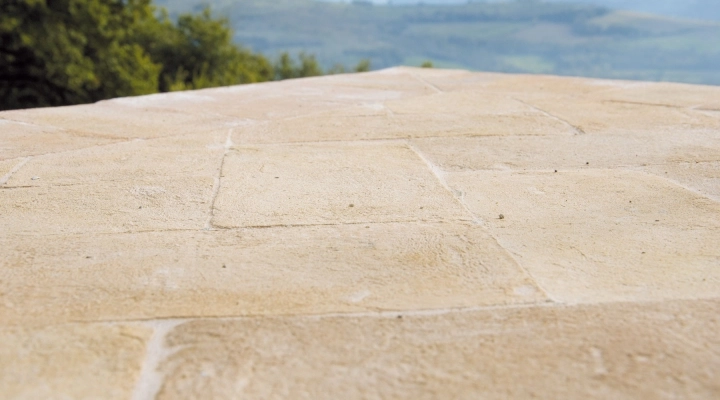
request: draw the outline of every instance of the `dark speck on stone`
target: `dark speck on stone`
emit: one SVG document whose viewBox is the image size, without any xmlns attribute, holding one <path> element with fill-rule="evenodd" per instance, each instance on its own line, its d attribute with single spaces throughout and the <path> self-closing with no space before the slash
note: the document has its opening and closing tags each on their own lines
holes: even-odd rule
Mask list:
<svg viewBox="0 0 720 400">
<path fill-rule="evenodd" d="M 559 170 L 554 170 L 555 173 L 559 172 L 557 171 Z"/>
<path fill-rule="evenodd" d="M 226 268 L 226 265 L 224 264 L 223 263 L 222 268 Z"/>
<path fill-rule="evenodd" d="M 349 207 L 352 208 L 354 207 L 354 204 L 349 204 Z"/>
<path fill-rule="evenodd" d="M 402 315 L 398 315 L 397 318 L 398 319 L 402 319 Z"/>
</svg>

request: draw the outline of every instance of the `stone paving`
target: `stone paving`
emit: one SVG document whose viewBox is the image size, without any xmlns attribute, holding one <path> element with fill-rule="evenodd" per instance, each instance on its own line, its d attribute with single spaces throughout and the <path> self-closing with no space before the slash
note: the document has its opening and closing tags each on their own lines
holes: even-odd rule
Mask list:
<svg viewBox="0 0 720 400">
<path fill-rule="evenodd" d="M 337 399 L 505 399 L 509 398 L 720 399 L 720 87 L 404 68 L 383 71 L 108 100 L 93 105 L 1 112 L 0 124 L 0 399 Z"/>
</svg>

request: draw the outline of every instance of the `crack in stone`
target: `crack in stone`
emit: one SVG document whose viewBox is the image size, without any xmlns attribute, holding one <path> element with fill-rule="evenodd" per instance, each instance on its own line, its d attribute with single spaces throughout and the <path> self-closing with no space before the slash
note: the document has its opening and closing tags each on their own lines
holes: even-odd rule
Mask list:
<svg viewBox="0 0 720 400">
<path fill-rule="evenodd" d="M 546 111 L 527 102 L 517 98 L 512 97 L 510 98 L 521 103 L 539 112 L 568 126 L 574 131 L 576 135 L 580 135 L 587 134 L 581 128 L 572 124 L 568 121 L 564 119 L 550 113 Z"/>
<path fill-rule="evenodd" d="M 412 72 L 409 72 L 409 76 L 410 75 L 415 79 L 419 81 L 428 87 L 432 89 L 437 93 L 444 93 L 444 91 L 428 81 L 423 78 Z"/>
<path fill-rule="evenodd" d="M 205 230 L 212 230 L 218 228 L 214 225 L 213 220 L 215 212 L 215 204 L 220 190 L 222 174 L 224 166 L 225 160 L 233 145 L 232 137 L 233 129 L 229 129 L 227 137 L 224 146 L 224 151 L 222 156 L 218 170 L 218 174 L 216 178 L 214 178 L 214 182 L 210 207 L 208 219 L 205 226 Z"/>
<path fill-rule="evenodd" d="M 136 382 L 132 397 L 132 400 L 150 400 L 155 399 L 162 387 L 164 377 L 159 369 L 163 360 L 167 359 L 174 352 L 170 349 L 166 348 L 165 344 L 167 335 L 176 327 L 187 320 L 169 319 L 146 321 L 145 322 L 153 327 L 153 333 L 146 346 L 145 357 L 143 361 L 140 374 Z"/>
<path fill-rule="evenodd" d="M 33 158 L 31 157 L 25 157 L 17 164 L 6 174 L 4 176 L 0 177 L 0 186 L 4 186 L 15 173 L 22 168 L 25 164 Z"/>
<path fill-rule="evenodd" d="M 412 150 L 426 163 L 428 167 L 438 180 L 450 193 L 471 217 L 472 221 L 477 225 L 485 227 L 485 223 L 471 211 L 465 202 L 463 193 L 458 193 L 451 188 L 446 182 L 443 176 L 444 172 L 427 158 L 426 158 L 422 152 L 409 142 L 408 141 L 408 146 Z M 514 253 L 513 253 L 501 244 L 500 240 L 487 229 L 485 229 L 486 233 L 494 240 L 498 247 L 504 250 L 513 260 L 518 267 L 533 283 L 542 293 L 550 301 L 557 303 L 557 301 L 550 296 L 547 290 L 542 287 L 537 280 L 518 260 Z"/>
<path fill-rule="evenodd" d="M 406 140 L 406 144 L 410 150 L 414 152 L 426 165 L 430 171 L 441 185 L 446 189 L 465 211 L 470 217 L 475 224 L 483 226 L 484 222 L 475 216 L 470 210 L 463 200 L 462 195 L 460 195 L 448 185 L 444 178 L 444 172 L 427 158 L 414 144 Z"/>
</svg>

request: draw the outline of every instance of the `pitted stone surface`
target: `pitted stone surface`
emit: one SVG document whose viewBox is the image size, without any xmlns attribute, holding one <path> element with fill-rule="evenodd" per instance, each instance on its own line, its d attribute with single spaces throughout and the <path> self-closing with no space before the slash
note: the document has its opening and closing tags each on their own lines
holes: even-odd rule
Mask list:
<svg viewBox="0 0 720 400">
<path fill-rule="evenodd" d="M 117 99 L 84 106 L 0 112 L 0 398 L 251 398 L 720 398 L 720 326 L 720 87 L 404 68 L 381 71 Z"/>
<path fill-rule="evenodd" d="M 159 393 L 158 399 L 190 399 L 199 397 L 232 398 L 239 394 L 251 398 L 334 399 L 338 393 L 349 399 L 382 398 L 432 399 L 583 398 L 635 399 L 640 398 L 713 398 L 720 390 L 717 379 L 720 342 L 716 333 L 720 326 L 718 301 L 672 302 L 658 304 L 629 304 L 621 303 L 574 307 L 539 307 L 463 312 L 434 315 L 388 315 L 380 317 L 325 317 L 309 319 L 251 319 L 231 321 L 194 321 L 178 326 L 167 337 L 166 344 L 173 353 L 159 364 L 167 377 Z"/>
<path fill-rule="evenodd" d="M 421 158 L 405 144 L 376 143 L 339 144 L 338 143 L 276 146 L 245 146 L 234 148 L 225 159 L 213 222 L 217 226 L 228 228 L 262 226 L 417 221 L 454 221 L 470 219 L 466 212 L 428 168 Z"/>
<path fill-rule="evenodd" d="M 5 255 L 0 262 L 0 285 L 5 303 L 0 303 L 0 318 L 9 324 L 107 320 L 122 320 L 181 317 L 307 314 L 388 310 L 419 310 L 544 302 L 547 298 L 508 253 L 481 227 L 468 224 L 415 224 L 389 223 L 254 229 L 208 232 L 152 232 L 139 234 L 83 235 L 60 236 L 51 240 L 26 236 L 0 240 Z M 68 282 L 57 284 L 57 276 L 64 276 Z M 127 272 L 128 265 L 134 266 L 131 274 Z"/>
<path fill-rule="evenodd" d="M 131 397 L 146 353 L 146 344 L 152 333 L 152 329 L 135 324 L 109 326 L 102 324 L 69 324 L 41 327 L 0 327 L 0 396 L 4 399 L 127 399 Z"/>
</svg>

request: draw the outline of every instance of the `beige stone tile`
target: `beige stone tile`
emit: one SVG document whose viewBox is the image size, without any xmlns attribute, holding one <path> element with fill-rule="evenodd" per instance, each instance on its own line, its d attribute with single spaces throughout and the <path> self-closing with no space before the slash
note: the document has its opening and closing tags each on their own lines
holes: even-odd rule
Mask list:
<svg viewBox="0 0 720 400">
<path fill-rule="evenodd" d="M 716 132 L 720 129 L 720 119 L 698 111 L 680 108 L 649 105 L 627 102 L 605 101 L 557 95 L 544 95 L 540 96 L 530 93 L 519 97 L 528 104 L 544 111 L 571 124 L 587 134 L 610 134 L 649 133 L 657 135 L 671 135 L 676 131 L 691 132 L 695 131 L 705 134 Z"/>
<path fill-rule="evenodd" d="M 720 246 L 720 204 L 653 175 L 628 171 L 595 170 L 582 172 L 534 173 L 482 172 L 447 174 L 450 187 L 461 192 L 469 209 L 485 221 L 502 246 L 509 250 L 547 292 L 551 298 L 564 302 L 583 302 L 707 297 L 720 296 Z"/>
<path fill-rule="evenodd" d="M 214 183 L 214 179 L 209 177 L 178 177 L 138 180 L 110 181 L 82 184 L 6 187 L 2 189 L 2 200 L 0 204 L 0 230 L 8 234 L 50 235 L 55 234 L 92 232 L 96 233 L 170 229 L 200 229 L 206 226 L 209 215 Z"/>
<path fill-rule="evenodd" d="M 97 137 L 71 129 L 66 130 L 53 127 L 18 122 L 5 119 L 7 112 L 2 112 L 0 116 L 0 160 L 10 159 L 71 150 L 119 142 L 119 138 Z"/>
<path fill-rule="evenodd" d="M 718 338 L 720 303 L 712 301 L 588 305 L 576 307 L 535 307 L 440 314 L 378 317 L 260 318 L 238 320 L 189 322 L 174 329 L 166 339 L 171 354 L 159 366 L 166 375 L 157 399 L 189 399 L 201 397 L 220 399 L 244 398 L 249 399 L 381 399 L 479 399 L 537 398 L 554 399 L 671 399 L 675 398 L 716 399 L 720 394 L 717 376 L 720 372 L 720 342 Z"/>
<path fill-rule="evenodd" d="M 126 140 L 137 138 L 153 138 L 192 133 L 207 133 L 216 130 L 224 130 L 237 124 L 237 119 L 216 114 L 200 113 L 191 113 L 163 106 L 149 107 L 142 104 L 142 98 L 131 97 L 92 104 L 41 109 L 7 111 L 0 114 L 1 118 L 27 123 L 40 124 L 73 131 L 81 135 L 107 139 Z"/>
<path fill-rule="evenodd" d="M 224 316 L 429 309 L 542 302 L 547 299 L 513 260 L 482 228 L 473 225 L 413 223 L 298 227 L 294 228 L 247 229 L 232 231 L 154 232 L 131 234 L 54 236 L 48 237 L 0 236 L 0 245 L 3 250 L 0 262 L 0 324 L 25 324 L 37 322 L 115 320 L 178 317 Z"/>
<path fill-rule="evenodd" d="M 692 132 L 675 131 L 670 134 L 627 134 L 605 135 L 475 137 L 429 138 L 412 140 L 413 144 L 433 163 L 443 170 L 452 171 L 479 170 L 557 170 L 628 167 L 685 162 L 703 162 L 720 161 L 720 135 L 716 131 Z"/>
<path fill-rule="evenodd" d="M 22 159 L 11 159 L 7 160 L 0 160 L 0 186 L 4 184 L 10 177 L 12 171 L 19 165 L 21 164 L 26 160 Z"/>
<path fill-rule="evenodd" d="M 217 131 L 212 133 L 187 135 L 147 140 L 136 140 L 110 145 L 35 157 L 30 160 L 8 180 L 7 186 L 47 186 L 85 184 L 114 181 L 141 181 L 151 179 L 165 179 L 170 177 L 184 179 L 192 177 L 205 178 L 218 178 L 220 164 L 228 137 L 228 132 Z M 122 184 L 117 188 L 122 191 Z"/>
<path fill-rule="evenodd" d="M 308 78 L 248 85 L 243 85 L 186 92 L 154 95 L 113 100 L 108 103 L 137 107 L 163 108 L 194 114 L 200 113 L 230 117 L 240 120 L 272 120 L 317 114 L 322 112 L 367 104 L 380 104 L 384 101 L 425 94 L 434 93 L 431 89 L 409 75 L 390 75 L 374 72 L 367 74 L 330 76 L 321 78 Z"/>
<path fill-rule="evenodd" d="M 502 78 L 491 82 L 472 85 L 467 86 L 467 89 L 502 93 L 512 96 L 527 96 L 531 95 L 544 97 L 569 96 L 576 98 L 602 98 L 604 93 L 619 90 L 636 85 L 640 82 L 629 81 L 596 79 L 540 75 L 507 74 Z"/>
<path fill-rule="evenodd" d="M 512 76 L 507 74 L 483 72 L 481 73 L 457 69 L 445 69 L 406 67 L 396 67 L 376 72 L 378 75 L 371 75 L 374 80 L 381 74 L 385 75 L 386 79 L 391 80 L 397 76 L 406 76 L 422 83 L 433 92 L 447 92 L 482 87 L 488 83 L 496 81 Z"/>
<path fill-rule="evenodd" d="M 378 104 L 373 104 L 319 113 L 300 117 L 238 127 L 238 142 L 249 144 L 385 139 L 397 139 L 442 136 L 491 136 L 514 135 L 572 135 L 576 131 L 567 124 L 510 99 L 487 96 L 477 96 L 461 92 L 437 94 Z M 424 111 L 438 107 L 438 111 L 430 113 Z"/>
<path fill-rule="evenodd" d="M 449 191 L 445 189 L 423 161 L 405 145 L 388 143 L 367 143 L 341 144 L 334 143 L 276 146 L 240 146 L 226 156 L 220 190 L 215 203 L 214 224 L 221 227 L 234 227 L 403 221 L 428 221 L 467 220 L 469 217 Z"/>
<path fill-rule="evenodd" d="M 682 186 L 714 199 L 716 201 L 720 202 L 720 160 L 713 162 L 695 162 L 673 163 L 654 165 L 648 165 L 637 169 L 668 179 Z"/>
<path fill-rule="evenodd" d="M 708 86 L 662 82 L 635 82 L 637 83 L 615 90 L 602 93 L 602 98 L 622 102 L 672 107 L 693 108 L 707 109 L 720 111 L 720 88 L 716 86 Z"/>
<path fill-rule="evenodd" d="M 1 398 L 10 399 L 131 399 L 136 380 L 139 376 L 147 341 L 152 333 L 150 329 L 133 325 L 78 325 L 52 326 L 40 328 L 20 327 L 0 327 L 0 394 Z"/>
</svg>

